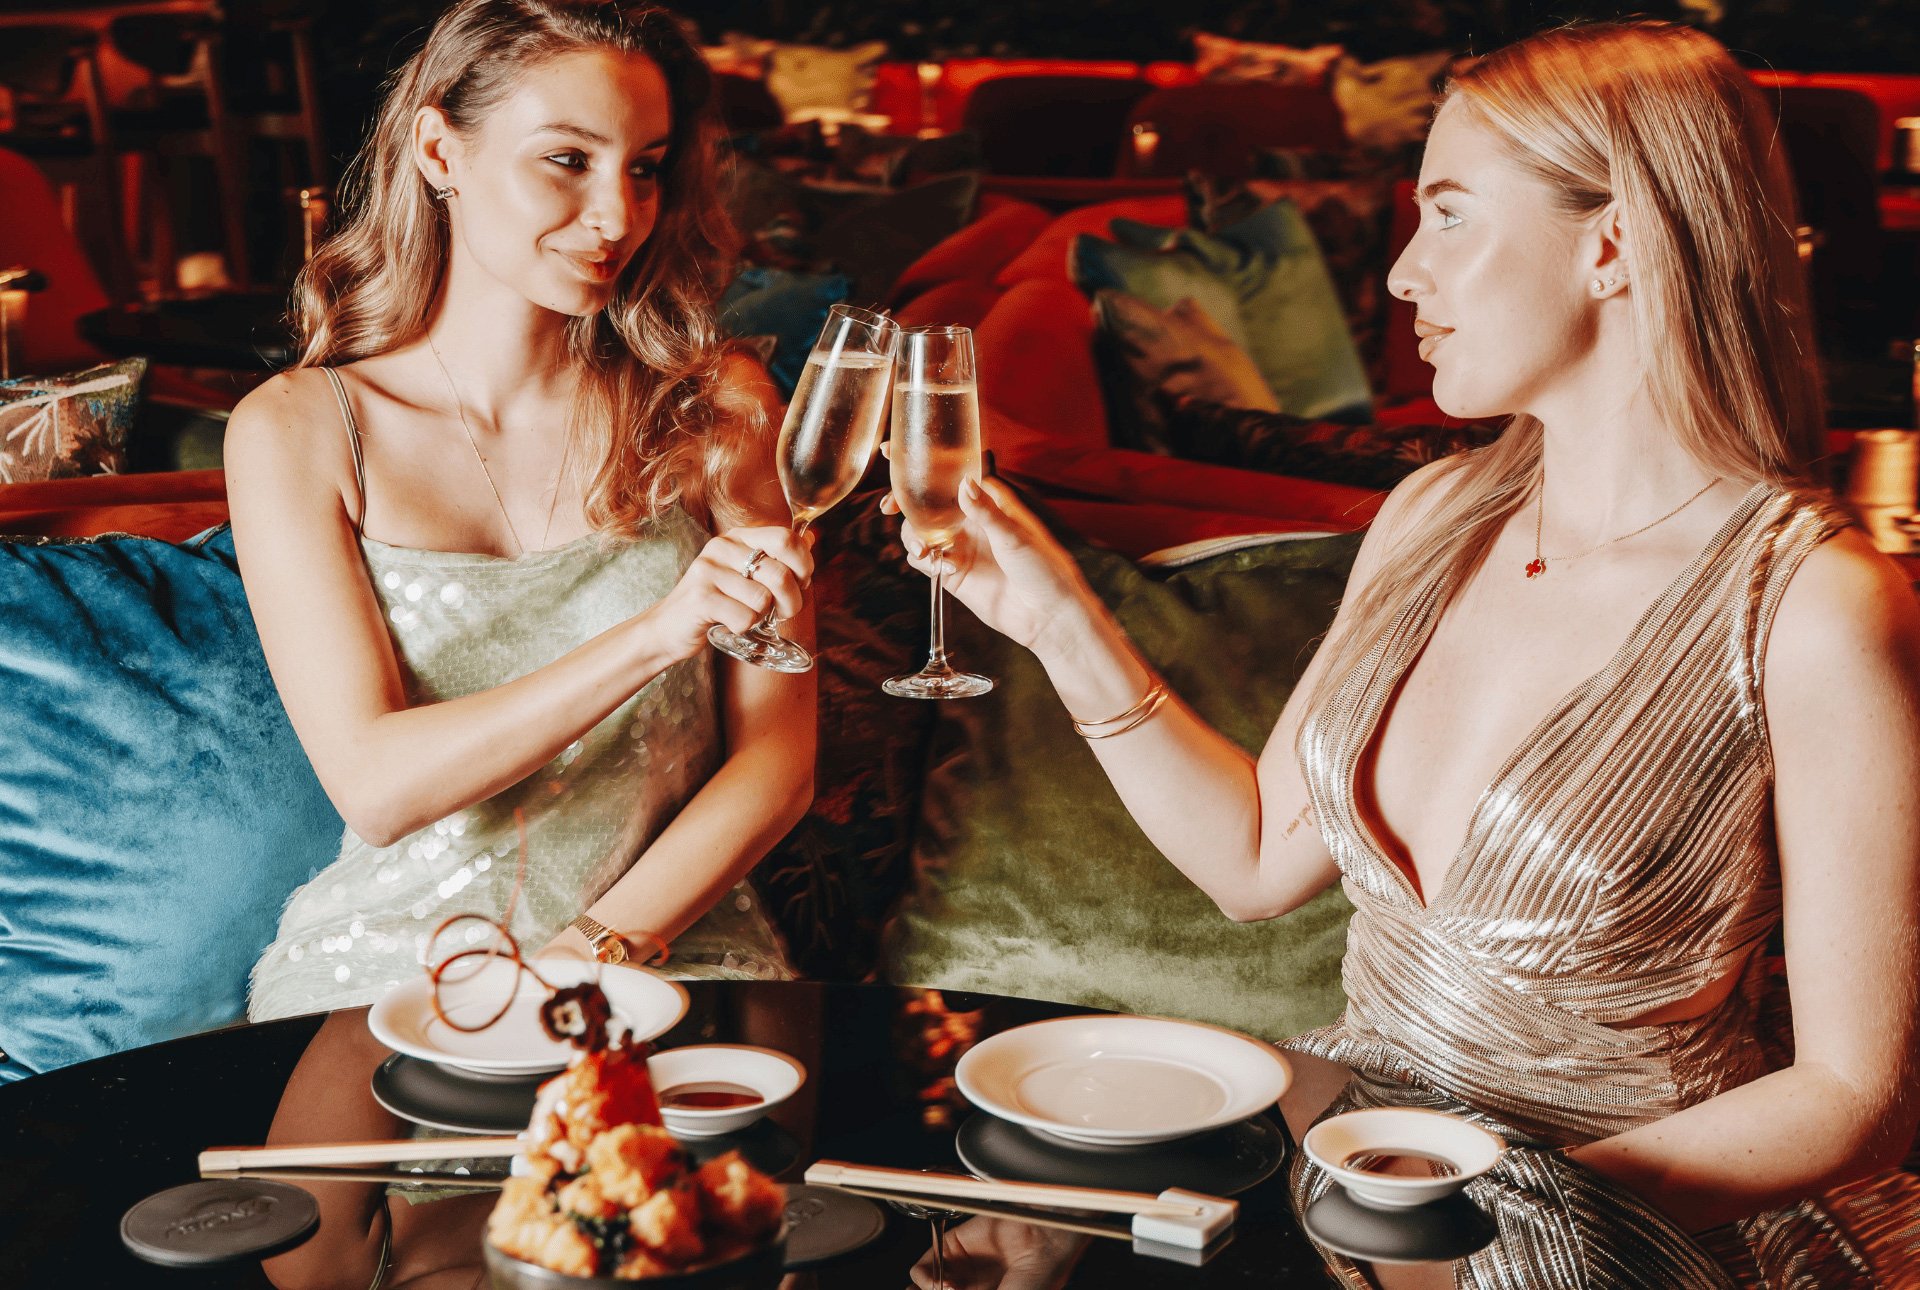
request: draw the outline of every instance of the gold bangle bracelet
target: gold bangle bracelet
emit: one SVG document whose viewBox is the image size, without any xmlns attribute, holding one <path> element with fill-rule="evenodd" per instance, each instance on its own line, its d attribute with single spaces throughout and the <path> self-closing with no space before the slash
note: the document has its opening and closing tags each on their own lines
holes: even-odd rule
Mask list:
<svg viewBox="0 0 1920 1290">
<path fill-rule="evenodd" d="M 1085 721 L 1075 718 L 1070 718 L 1076 732 L 1086 739 L 1108 738 L 1127 732 L 1142 724 L 1152 716 L 1168 696 L 1169 690 L 1164 681 L 1156 681 L 1136 704 L 1116 716 L 1098 721 Z"/>
</svg>

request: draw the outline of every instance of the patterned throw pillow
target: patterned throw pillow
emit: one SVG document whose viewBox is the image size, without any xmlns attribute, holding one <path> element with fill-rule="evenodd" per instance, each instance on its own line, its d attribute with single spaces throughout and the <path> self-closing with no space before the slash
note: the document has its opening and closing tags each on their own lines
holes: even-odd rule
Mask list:
<svg viewBox="0 0 1920 1290">
<path fill-rule="evenodd" d="M 1118 288 L 1165 309 L 1188 297 L 1250 355 L 1283 409 L 1300 416 L 1367 419 L 1371 414 L 1371 392 L 1338 295 L 1310 225 L 1294 203 L 1282 199 L 1215 233 L 1114 220 L 1111 226 L 1118 243 L 1083 235 L 1075 238 L 1069 250 L 1069 276 L 1090 295 L 1103 288 Z"/>
<path fill-rule="evenodd" d="M 1381 426 L 1310 420 L 1279 413 L 1190 400 L 1170 406 L 1164 417 L 1164 434 L 1171 454 L 1187 459 L 1364 488 L 1389 490 L 1421 465 L 1493 442 L 1500 428 L 1483 424 Z"/>
<path fill-rule="evenodd" d="M 1304 48 L 1277 44 L 1250 42 L 1204 33 L 1194 33 L 1195 69 L 1203 79 L 1218 81 L 1260 80 L 1289 85 L 1324 85 L 1333 66 L 1344 56 L 1344 48 L 1336 43 Z"/>
<path fill-rule="evenodd" d="M 1109 405 L 1110 432 L 1114 445 L 1161 453 L 1177 453 L 1166 433 L 1163 410 L 1169 401 L 1194 399 L 1228 407 L 1277 411 L 1277 401 L 1250 356 L 1189 298 L 1163 310 L 1123 291 L 1101 290 L 1094 298 L 1095 354 L 1107 390 L 1126 392 L 1130 396 Z"/>
<path fill-rule="evenodd" d="M 938 705 L 901 700 L 882 693 L 881 681 L 919 666 L 926 648 L 927 579 L 906 564 L 896 521 L 877 510 L 887 487 L 886 464 L 878 459 L 858 490 L 817 522 L 815 593 L 818 625 L 819 737 L 814 801 L 807 815 L 755 870 L 754 881 L 788 943 L 795 964 L 807 977 L 859 980 L 871 969 L 886 912 L 908 882 L 908 858 L 928 736 Z"/>
<path fill-rule="evenodd" d="M 1392 149 L 1425 139 L 1430 124 L 1438 82 L 1445 76 L 1455 57 L 1449 50 L 1386 60 L 1368 64 L 1345 58 L 1334 67 L 1331 79 L 1332 93 L 1346 123 L 1348 135 L 1357 147 L 1365 149 Z"/>
<path fill-rule="evenodd" d="M 58 377 L 22 377 L 0 383 L 0 484 L 33 482 L 61 478 L 120 473 L 125 467 L 126 442 L 139 406 L 141 386 L 148 360 L 137 357 Z"/>
<path fill-rule="evenodd" d="M 767 87 L 789 118 L 806 109 L 822 109 L 850 113 L 862 112 L 868 104 L 877 75 L 878 66 L 888 47 L 882 41 L 871 41 L 842 50 L 806 45 L 777 45 L 771 54 L 766 75 Z"/>
</svg>

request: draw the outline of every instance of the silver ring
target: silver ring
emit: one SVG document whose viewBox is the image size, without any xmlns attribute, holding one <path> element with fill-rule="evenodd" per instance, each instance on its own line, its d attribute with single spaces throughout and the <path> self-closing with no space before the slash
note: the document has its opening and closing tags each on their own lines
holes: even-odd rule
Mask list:
<svg viewBox="0 0 1920 1290">
<path fill-rule="evenodd" d="M 754 577 L 755 571 L 759 565 L 767 557 L 767 551 L 755 548 L 739 570 L 740 575 L 751 581 Z"/>
</svg>

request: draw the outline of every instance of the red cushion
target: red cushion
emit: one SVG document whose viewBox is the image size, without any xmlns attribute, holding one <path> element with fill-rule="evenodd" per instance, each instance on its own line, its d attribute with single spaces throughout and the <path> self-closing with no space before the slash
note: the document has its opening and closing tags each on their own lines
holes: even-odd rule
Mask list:
<svg viewBox="0 0 1920 1290">
<path fill-rule="evenodd" d="M 1099 499 L 1161 503 L 1211 512 L 1289 520 L 1318 530 L 1349 531 L 1369 524 L 1386 494 L 1347 486 L 1206 464 L 1114 448 L 1091 449 L 1053 441 L 1002 436 L 996 444 L 996 457 L 1004 472 L 1058 489 L 1068 489 Z"/>
<path fill-rule="evenodd" d="M 0 487 L 0 534 L 57 537 L 85 537 L 111 532 L 125 532 L 179 541 L 227 520 L 225 481 L 220 470 L 95 477 Z"/>
<path fill-rule="evenodd" d="M 1109 432 L 1092 352 L 1092 316 L 1086 298 L 1067 282 L 1034 279 L 1011 286 L 975 328 L 978 379 L 982 405 L 1045 434 L 1051 441 L 1091 447 L 1107 445 Z"/>
<path fill-rule="evenodd" d="M 960 279 L 933 286 L 893 311 L 894 318 L 903 326 L 960 326 L 976 328 L 1004 294 L 1003 290 L 989 282 L 971 279 Z"/>
<path fill-rule="evenodd" d="M 1086 233 L 1103 238 L 1110 237 L 1109 223 L 1117 217 L 1168 227 L 1181 227 L 1187 223 L 1187 203 L 1183 194 L 1151 197 L 1135 197 L 1097 203 L 1061 214 L 1019 255 L 999 271 L 996 281 L 1007 286 L 1033 279 L 1048 279 L 1066 283 L 1068 249 L 1075 236 Z"/>
<path fill-rule="evenodd" d="M 1092 501 L 1081 499 L 1045 498 L 1045 506 L 1081 535 L 1132 558 L 1192 542 L 1262 533 L 1319 531 L 1318 526 L 1265 516 L 1236 514 L 1153 503 Z"/>
<path fill-rule="evenodd" d="M 906 302 L 937 284 L 964 279 L 989 280 L 1044 232 L 1054 218 L 1045 208 L 1000 196 L 971 223 L 935 245 L 905 269 L 895 283 L 892 294 L 895 302 Z"/>
</svg>

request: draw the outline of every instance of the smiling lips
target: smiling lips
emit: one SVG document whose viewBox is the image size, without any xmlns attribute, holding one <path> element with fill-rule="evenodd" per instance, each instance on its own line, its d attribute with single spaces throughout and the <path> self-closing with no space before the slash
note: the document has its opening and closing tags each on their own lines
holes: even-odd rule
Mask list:
<svg viewBox="0 0 1920 1290">
<path fill-rule="evenodd" d="M 617 276 L 621 266 L 619 257 L 611 255 L 586 255 L 578 253 L 561 252 L 565 257 L 577 267 L 581 274 L 589 280 L 598 283 L 608 282 Z"/>
<path fill-rule="evenodd" d="M 1413 328 L 1419 337 L 1418 353 L 1421 360 L 1431 362 L 1431 354 L 1440 341 L 1452 333 L 1452 329 L 1416 318 Z"/>
</svg>

